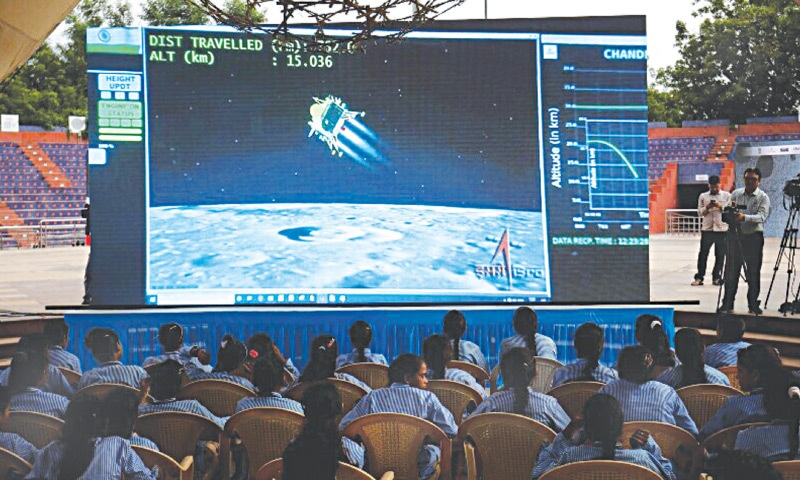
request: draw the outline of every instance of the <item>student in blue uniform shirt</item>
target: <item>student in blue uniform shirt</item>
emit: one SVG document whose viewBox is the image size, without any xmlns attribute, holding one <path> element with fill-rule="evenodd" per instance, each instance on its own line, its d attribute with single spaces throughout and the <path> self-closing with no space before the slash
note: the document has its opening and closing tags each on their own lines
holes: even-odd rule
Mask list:
<svg viewBox="0 0 800 480">
<path fill-rule="evenodd" d="M 443 334 L 450 340 L 454 354 L 453 358 L 456 360 L 469 362 L 477 365 L 488 372 L 490 371 L 488 363 L 483 353 L 478 345 L 470 341 L 461 339 L 466 330 L 466 319 L 462 312 L 458 310 L 451 310 L 444 316 L 443 325 Z"/>
<path fill-rule="evenodd" d="M 80 362 L 77 356 L 65 350 L 68 344 L 69 327 L 63 319 L 49 321 L 45 324 L 43 332 L 48 341 L 49 347 L 49 354 L 50 364 L 57 367 L 64 367 L 69 369 L 78 373 L 82 373 Z"/>
<path fill-rule="evenodd" d="M 116 436 L 102 437 L 103 426 L 99 400 L 94 397 L 78 393 L 69 406 L 61 439 L 52 442 L 43 449 L 35 462 L 31 471 L 25 478 L 29 480 L 94 480 L 98 479 L 111 480 L 156 480 L 158 472 L 157 467 L 151 470 L 144 465 L 127 440 Z"/>
<path fill-rule="evenodd" d="M 259 358 L 268 358 L 289 375 L 283 378 L 291 377 L 291 381 L 284 381 L 282 386 L 287 387 L 292 384 L 299 378 L 300 373 L 290 358 L 285 357 L 277 345 L 268 334 L 261 332 L 257 332 L 247 340 L 246 344 L 247 350 L 247 357 L 244 364 L 243 373 L 238 373 L 253 381 L 252 375 L 254 364 Z"/>
<path fill-rule="evenodd" d="M 653 357 L 646 347 L 637 345 L 626 347 L 620 352 L 618 359 L 618 370 L 620 378 L 607 384 L 600 389 L 598 393 L 606 393 L 616 398 L 620 403 L 626 422 L 633 421 L 657 421 L 679 426 L 696 436 L 698 431 L 695 423 L 690 416 L 684 404 L 672 387 L 650 379 L 654 363 Z"/>
<path fill-rule="evenodd" d="M 50 363 L 50 352 L 48 349 L 49 343 L 47 337 L 41 333 L 36 333 L 23 336 L 20 340 L 15 351 L 20 352 L 32 353 L 44 356 L 47 360 L 46 368 L 47 372 L 45 383 L 39 387 L 42 391 L 57 394 L 69 398 L 74 394 L 74 389 L 58 368 Z M 10 367 L 0 371 L 0 385 L 8 385 L 12 368 Z"/>
<path fill-rule="evenodd" d="M 453 357 L 453 352 L 452 347 L 448 339 L 444 335 L 438 334 L 434 334 L 425 339 L 423 343 L 423 354 L 425 361 L 428 366 L 428 379 L 442 379 L 449 380 L 465 384 L 476 390 L 483 398 L 487 398 L 488 394 L 483 386 L 479 384 L 473 376 L 467 372 L 456 368 L 447 368 L 447 364 Z"/>
<path fill-rule="evenodd" d="M 538 317 L 535 311 L 528 307 L 518 307 L 514 313 L 513 318 L 513 328 L 517 335 L 504 339 L 501 343 L 501 356 L 511 348 L 520 347 L 528 348 L 532 355 L 557 360 L 557 352 L 555 343 L 550 337 L 537 333 L 538 327 Z"/>
<path fill-rule="evenodd" d="M 229 334 L 223 336 L 217 352 L 217 362 L 212 372 L 206 372 L 198 368 L 191 369 L 187 371 L 187 375 L 191 381 L 204 380 L 208 379 L 228 381 L 245 387 L 251 390 L 255 390 L 254 385 L 247 379 L 235 374 L 243 365 L 247 355 L 247 351 L 244 344 Z"/>
<path fill-rule="evenodd" d="M 276 407 L 294 411 L 303 415 L 303 409 L 300 403 L 292 399 L 286 398 L 282 396 L 277 392 L 282 388 L 283 378 L 283 368 L 277 365 L 266 357 L 260 357 L 255 363 L 253 369 L 253 378 L 258 396 L 245 398 L 241 399 L 237 404 L 235 411 L 237 413 L 246 409 L 262 407 Z"/>
<path fill-rule="evenodd" d="M 34 462 L 39 452 L 37 448 L 29 442 L 20 436 L 14 433 L 3 431 L 2 425 L 9 419 L 11 392 L 9 388 L 5 386 L 0 386 L 0 447 L 14 453 L 30 463 Z"/>
<path fill-rule="evenodd" d="M 60 418 L 64 417 L 69 401 L 66 397 L 49 392 L 45 392 L 40 389 L 46 380 L 48 361 L 44 353 L 30 351 L 32 352 L 18 352 L 14 354 L 11 364 L 11 372 L 8 385 L 11 392 L 10 411 L 32 411 Z"/>
<path fill-rule="evenodd" d="M 604 336 L 602 328 L 593 323 L 585 323 L 576 328 L 573 343 L 578 360 L 563 366 L 556 370 L 553 378 L 552 389 L 567 382 L 584 381 L 595 381 L 605 383 L 618 379 L 617 371 L 600 364 L 599 360 L 604 348 Z"/>
<path fill-rule="evenodd" d="M 765 383 L 763 399 L 767 415 L 771 418 L 771 424 L 767 426 L 752 427 L 739 431 L 734 445 L 734 449 L 754 452 L 772 462 L 798 459 L 798 425 L 800 421 L 800 381 L 787 371 L 781 370 L 775 370 L 767 375 L 767 379 Z"/>
<path fill-rule="evenodd" d="M 141 367 L 133 365 L 124 365 L 120 362 L 123 352 L 118 334 L 113 329 L 103 328 L 94 328 L 87 333 L 84 344 L 92 353 L 99 366 L 84 373 L 78 385 L 78 389 L 98 383 L 115 383 L 127 385 L 136 388 L 141 388 L 141 384 L 148 376 L 146 371 Z"/>
<path fill-rule="evenodd" d="M 177 361 L 167 360 L 162 363 L 150 366 L 147 371 L 150 375 L 150 393 L 154 400 L 151 404 L 139 405 L 139 415 L 158 412 L 184 412 L 196 414 L 207 418 L 213 421 L 223 429 L 227 418 L 217 417 L 204 406 L 194 399 L 178 400 L 176 398 L 180 392 L 183 368 Z"/>
<path fill-rule="evenodd" d="M 456 435 L 458 428 L 452 415 L 433 393 L 426 390 L 427 382 L 427 366 L 422 358 L 412 354 L 401 354 L 389 366 L 389 386 L 374 390 L 360 400 L 353 409 L 344 416 L 339 425 L 341 431 L 355 419 L 373 413 L 403 413 L 425 419 L 433 423 L 443 430 L 446 435 L 452 437 Z M 427 479 L 435 472 L 441 455 L 440 447 L 433 445 L 423 445 L 417 459 L 420 478 Z"/>
<path fill-rule="evenodd" d="M 139 416 L 151 413 L 164 412 L 181 412 L 190 413 L 204 417 L 216 423 L 220 428 L 224 428 L 227 417 L 218 417 L 195 399 L 179 400 L 175 399 L 180 391 L 183 372 L 183 368 L 179 362 L 172 360 L 167 360 L 162 363 L 150 366 L 147 370 L 150 376 L 150 393 L 154 400 L 151 404 L 139 405 Z M 217 435 L 212 435 L 205 438 L 200 438 L 197 443 L 194 454 L 196 472 L 204 480 L 213 478 L 219 467 L 219 447 Z"/>
<path fill-rule="evenodd" d="M 310 359 L 298 380 L 298 383 L 312 382 L 332 378 L 336 378 L 350 382 L 359 386 L 370 392 L 371 388 L 363 382 L 350 374 L 335 372 L 336 368 L 336 359 L 338 355 L 338 343 L 332 335 L 328 334 L 322 334 L 313 339 L 310 346 Z"/>
<path fill-rule="evenodd" d="M 782 480 L 784 477 L 776 470 L 771 462 L 757 454 L 746 450 L 729 450 L 725 449 L 720 452 L 708 460 L 705 471 L 710 475 L 709 478 L 727 480 Z"/>
<path fill-rule="evenodd" d="M 111 391 L 101 403 L 101 413 L 104 423 L 103 436 L 115 436 L 130 440 L 130 444 L 147 448 L 158 451 L 158 446 L 150 439 L 138 436 L 133 429 L 139 413 L 139 406 L 148 390 L 137 393 L 125 388 L 118 388 Z"/>
<path fill-rule="evenodd" d="M 570 422 L 570 418 L 555 398 L 535 391 L 530 386 L 531 381 L 536 377 L 536 359 L 530 353 L 528 349 L 518 347 L 510 350 L 503 355 L 500 365 L 505 384 L 503 389 L 493 394 L 480 405 L 472 415 L 476 415 L 488 412 L 497 412 L 514 413 L 526 416 L 548 426 L 556 432 L 562 431 Z"/>
<path fill-rule="evenodd" d="M 357 320 L 350 327 L 348 331 L 351 343 L 354 348 L 351 353 L 342 354 L 337 357 L 336 364 L 336 368 L 353 363 L 361 363 L 365 362 L 378 363 L 387 365 L 386 358 L 381 354 L 371 352 L 368 347 L 372 341 L 373 335 L 371 326 L 365 321 L 361 320 Z"/>
<path fill-rule="evenodd" d="M 283 480 L 334 479 L 339 460 L 362 468 L 364 464 L 364 449 L 360 445 L 346 437 L 342 437 L 335 420 L 342 410 L 342 401 L 333 383 L 322 380 L 305 390 L 302 397 L 302 403 L 306 418 L 301 433 L 287 445 L 283 453 Z"/>
<path fill-rule="evenodd" d="M 142 367 L 145 368 L 149 366 L 157 364 L 169 359 L 177 361 L 182 365 L 187 372 L 196 368 L 205 371 L 211 371 L 210 360 L 210 355 L 207 350 L 195 345 L 184 345 L 184 331 L 180 324 L 172 322 L 161 325 L 159 329 L 158 336 L 158 340 L 163 352 L 161 355 L 148 357 L 144 361 Z"/>
<path fill-rule="evenodd" d="M 725 374 L 703 363 L 703 353 L 705 349 L 705 345 L 701 335 L 695 328 L 683 328 L 675 334 L 676 354 L 681 363 L 661 374 L 655 379 L 676 389 L 697 384 L 718 384 L 730 386 L 730 382 Z"/>
<path fill-rule="evenodd" d="M 750 343 L 742 341 L 745 330 L 745 323 L 741 316 L 731 314 L 727 314 L 720 317 L 717 322 L 717 328 L 716 333 L 719 341 L 707 347 L 704 353 L 704 359 L 705 363 L 714 368 L 729 366 L 737 365 L 737 352 L 742 349 L 750 346 Z"/>
<path fill-rule="evenodd" d="M 771 421 L 766 409 L 764 399 L 764 392 L 768 379 L 783 370 L 780 358 L 771 346 L 763 344 L 755 344 L 738 351 L 737 376 L 741 389 L 749 395 L 731 397 L 726 400 L 715 414 L 703 427 L 698 437 L 701 441 L 710 435 L 725 428 L 744 423 Z"/>
<path fill-rule="evenodd" d="M 558 466 L 575 462 L 594 460 L 612 460 L 636 464 L 646 468 L 658 474 L 665 480 L 675 480 L 675 475 L 670 461 L 663 456 L 660 449 L 648 432 L 638 429 L 629 440 L 633 448 L 625 449 L 618 442 L 623 426 L 623 415 L 620 405 L 614 397 L 606 394 L 595 394 L 587 400 L 583 408 L 582 419 L 571 422 L 567 429 L 557 435 L 553 443 L 542 448 L 536 465 L 531 475 L 532 479 L 536 479 L 546 472 Z"/>
</svg>

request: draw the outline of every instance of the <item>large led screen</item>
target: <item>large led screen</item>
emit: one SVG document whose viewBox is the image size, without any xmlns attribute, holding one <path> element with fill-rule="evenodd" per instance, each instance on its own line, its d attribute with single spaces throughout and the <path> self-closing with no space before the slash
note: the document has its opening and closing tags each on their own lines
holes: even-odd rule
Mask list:
<svg viewBox="0 0 800 480">
<path fill-rule="evenodd" d="M 90 276 L 94 305 L 302 305 L 641 302 L 649 300 L 646 72 L 644 17 L 599 18 L 435 23 L 394 43 L 381 40 L 357 47 L 344 41 L 318 52 L 308 48 L 301 28 L 295 41 L 278 41 L 265 33 L 242 33 L 227 27 L 92 28 L 87 32 L 90 110 L 90 185 L 92 201 L 93 247 Z M 344 25 L 327 33 L 344 38 L 350 33 Z"/>
</svg>

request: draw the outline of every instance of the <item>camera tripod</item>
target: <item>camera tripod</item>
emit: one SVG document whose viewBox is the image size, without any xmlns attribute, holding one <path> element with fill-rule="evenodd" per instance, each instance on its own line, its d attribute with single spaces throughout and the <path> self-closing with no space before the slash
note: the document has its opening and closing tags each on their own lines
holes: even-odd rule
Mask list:
<svg viewBox="0 0 800 480">
<path fill-rule="evenodd" d="M 794 314 L 800 312 L 800 286 L 797 290 L 792 301 L 790 303 L 789 298 L 794 270 L 795 254 L 797 249 L 798 229 L 794 224 L 800 211 L 800 198 L 793 196 L 785 229 L 781 240 L 780 247 L 773 271 L 773 274 L 765 301 L 765 309 L 782 260 L 785 256 L 787 260 L 787 275 L 785 300 L 778 309 L 785 317 L 787 313 Z"/>
<path fill-rule="evenodd" d="M 732 309 L 732 305 L 723 305 L 723 285 L 727 289 L 734 281 L 732 277 L 740 277 L 733 259 L 737 257 L 741 260 L 743 274 L 746 281 L 748 277 L 748 268 L 743 249 L 739 236 L 739 232 L 740 228 L 738 224 L 725 222 L 729 224 L 729 229 L 725 239 L 725 256 L 722 269 L 723 275 L 723 280 L 719 285 L 717 304 L 718 306 L 717 311 Z M 739 278 L 735 278 L 735 282 L 739 282 Z"/>
</svg>

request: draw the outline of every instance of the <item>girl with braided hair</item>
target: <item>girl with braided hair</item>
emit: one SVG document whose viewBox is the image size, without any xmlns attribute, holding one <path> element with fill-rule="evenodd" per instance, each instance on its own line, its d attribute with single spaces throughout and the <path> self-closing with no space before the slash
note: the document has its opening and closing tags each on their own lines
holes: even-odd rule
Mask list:
<svg viewBox="0 0 800 480">
<path fill-rule="evenodd" d="M 504 388 L 493 394 L 480 405 L 472 415 L 476 415 L 488 412 L 497 412 L 514 413 L 532 418 L 558 432 L 564 429 L 570 423 L 570 418 L 555 398 L 535 391 L 530 386 L 531 381 L 536 377 L 536 363 L 535 359 L 526 348 L 513 348 L 503 355 L 500 366 L 504 382 Z"/>
<path fill-rule="evenodd" d="M 428 366 L 428 375 L 429 379 L 442 379 L 454 381 L 468 385 L 480 393 L 483 398 L 488 397 L 485 388 L 477 382 L 475 378 L 467 372 L 460 369 L 447 367 L 448 362 L 453 359 L 453 351 L 450 343 L 444 335 L 438 334 L 434 334 L 425 339 L 423 343 L 423 356 Z"/>
<path fill-rule="evenodd" d="M 298 383 L 311 382 L 332 378 L 336 378 L 350 382 L 362 387 L 368 392 L 372 390 L 369 386 L 350 374 L 335 372 L 336 367 L 335 363 L 338 355 L 338 344 L 335 338 L 329 334 L 322 334 L 313 339 L 310 346 L 310 359 L 298 380 Z"/>
<path fill-rule="evenodd" d="M 695 328 L 683 328 L 677 332 L 675 336 L 676 354 L 681 363 L 659 375 L 656 380 L 677 389 L 683 387 L 698 384 L 719 384 L 731 386 L 727 376 L 716 369 L 706 365 L 703 361 L 703 353 L 705 349 L 705 345 L 701 335 Z"/>
<path fill-rule="evenodd" d="M 470 341 L 462 339 L 467 327 L 465 315 L 459 310 L 451 310 L 444 316 L 443 325 L 443 333 L 450 341 L 453 351 L 453 359 L 456 360 L 469 362 L 477 365 L 488 372 L 490 371 L 488 362 L 478 345 Z"/>
<path fill-rule="evenodd" d="M 695 423 L 689 414 L 683 402 L 672 387 L 650 379 L 654 365 L 653 356 L 646 347 L 638 345 L 626 347 L 619 353 L 618 364 L 619 379 L 608 383 L 600 389 L 598 393 L 606 393 L 611 395 L 619 401 L 623 412 L 625 421 L 657 421 L 671 424 L 682 428 L 696 436 L 698 431 Z"/>
<path fill-rule="evenodd" d="M 351 353 L 342 354 L 337 357 L 336 364 L 337 368 L 353 363 L 362 363 L 367 362 L 388 365 L 387 361 L 384 355 L 371 352 L 368 347 L 372 341 L 373 335 L 372 327 L 365 320 L 358 320 L 350 326 L 348 331 L 351 342 L 354 349 Z"/>
<path fill-rule="evenodd" d="M 657 375 L 663 372 L 663 371 L 676 365 L 675 353 L 671 349 L 668 336 L 664 330 L 662 321 L 658 316 L 650 314 L 641 314 L 636 319 L 634 334 L 637 342 L 649 349 L 654 361 L 654 370 Z"/>
<path fill-rule="evenodd" d="M 586 401 L 583 410 L 582 420 L 573 420 L 565 430 L 557 435 L 552 444 L 544 447 L 541 451 L 536 465 L 532 473 L 532 479 L 536 479 L 546 472 L 558 466 L 575 462 L 593 460 L 614 460 L 636 464 L 652 470 L 665 479 L 672 480 L 676 478 L 670 461 L 663 456 L 659 447 L 646 430 L 637 430 L 629 440 L 632 448 L 624 450 L 617 440 L 622 433 L 623 415 L 619 404 L 614 397 L 604 394 L 595 394 Z"/>
<path fill-rule="evenodd" d="M 605 383 L 618 379 L 618 375 L 616 371 L 598 363 L 604 349 L 604 336 L 602 328 L 593 323 L 584 323 L 577 328 L 573 340 L 573 344 L 579 360 L 570 363 L 556 370 L 554 375 L 552 387 L 554 388 L 564 383 L 578 381 L 595 381 Z"/>
<path fill-rule="evenodd" d="M 537 333 L 538 329 L 538 317 L 535 311 L 528 307 L 518 307 L 514 313 L 513 318 L 513 328 L 517 335 L 504 339 L 501 343 L 501 356 L 510 349 L 516 347 L 523 347 L 528 349 L 532 355 L 557 360 L 556 352 L 557 353 L 555 342 L 550 338 L 544 335 Z"/>
<path fill-rule="evenodd" d="M 738 351 L 737 374 L 741 390 L 750 394 L 731 397 L 726 400 L 711 419 L 703 427 L 698 438 L 701 442 L 706 437 L 725 428 L 744 423 L 771 421 L 772 417 L 767 413 L 765 397 L 767 387 L 774 377 L 782 374 L 783 368 L 781 361 L 773 347 L 765 344 L 754 344 Z"/>
<path fill-rule="evenodd" d="M 768 373 L 765 383 L 763 399 L 765 409 L 772 422 L 769 426 L 751 427 L 738 432 L 734 449 L 739 450 L 746 450 L 757 454 L 772 462 L 798 459 L 798 447 L 800 443 L 798 439 L 798 427 L 800 420 L 800 381 L 786 370 L 775 370 Z"/>
</svg>

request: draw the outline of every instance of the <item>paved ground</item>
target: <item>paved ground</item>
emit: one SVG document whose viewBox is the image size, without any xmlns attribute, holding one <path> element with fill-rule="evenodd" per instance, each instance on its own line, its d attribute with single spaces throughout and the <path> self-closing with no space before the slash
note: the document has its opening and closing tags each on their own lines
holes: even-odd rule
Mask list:
<svg viewBox="0 0 800 480">
<path fill-rule="evenodd" d="M 47 305 L 80 305 L 83 293 L 83 274 L 88 255 L 88 247 L 60 247 L 34 250 L 0 250 L 0 310 L 31 313 L 43 313 Z M 652 302 L 674 302 L 699 301 L 698 305 L 675 304 L 677 310 L 705 311 L 715 311 L 719 289 L 709 283 L 699 287 L 690 286 L 694 273 L 700 236 L 674 236 L 656 235 L 651 237 L 650 258 L 650 289 Z M 767 315 L 781 315 L 776 311 L 785 298 L 788 264 L 787 258 L 783 258 L 780 263 L 765 313 Z M 773 275 L 780 244 L 780 238 L 768 238 L 765 245 L 764 265 L 762 269 L 762 308 Z M 746 312 L 746 285 L 742 282 L 736 304 L 736 311 Z M 795 293 L 800 283 L 793 281 L 790 290 Z M 624 272 L 620 272 L 620 282 L 625 281 Z M 713 260 L 713 253 L 708 263 L 711 267 Z"/>
</svg>

